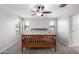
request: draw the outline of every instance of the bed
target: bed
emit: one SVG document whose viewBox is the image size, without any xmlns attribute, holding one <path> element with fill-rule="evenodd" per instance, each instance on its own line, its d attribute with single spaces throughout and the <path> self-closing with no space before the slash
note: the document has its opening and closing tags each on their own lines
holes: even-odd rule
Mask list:
<svg viewBox="0 0 79 59">
<path fill-rule="evenodd" d="M 40 34 L 41 33 L 37 34 L 31 33 L 29 34 L 22 34 L 22 50 L 23 52 L 23 48 L 54 48 L 56 52 L 56 35 L 54 34 L 48 34 L 44 33 Z M 36 32 L 34 31 L 39 32 L 39 31 L 42 32 L 42 31 L 45 32 L 48 30 L 45 28 L 39 28 L 41 29 L 37 28 L 32 28 L 32 30 L 30 31 Z"/>
</svg>

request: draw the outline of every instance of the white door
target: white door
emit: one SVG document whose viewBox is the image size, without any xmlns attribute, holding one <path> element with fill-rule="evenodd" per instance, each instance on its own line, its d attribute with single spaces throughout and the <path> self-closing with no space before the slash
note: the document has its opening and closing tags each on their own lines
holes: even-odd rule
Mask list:
<svg viewBox="0 0 79 59">
<path fill-rule="evenodd" d="M 76 14 L 72 16 L 72 45 L 77 46 L 79 46 L 79 36 L 78 38 L 79 30 L 79 14 Z"/>
</svg>

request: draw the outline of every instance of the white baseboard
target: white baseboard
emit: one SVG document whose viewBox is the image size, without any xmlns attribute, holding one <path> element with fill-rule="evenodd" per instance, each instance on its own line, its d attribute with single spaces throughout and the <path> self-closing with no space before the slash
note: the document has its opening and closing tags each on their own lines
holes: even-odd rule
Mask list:
<svg viewBox="0 0 79 59">
<path fill-rule="evenodd" d="M 60 39 L 57 40 L 66 46 L 68 46 L 67 43 L 66 43 Z"/>
<path fill-rule="evenodd" d="M 79 46 L 79 42 L 77 43 L 73 43 L 72 46 Z"/>
<path fill-rule="evenodd" d="M 4 52 L 5 50 L 11 47 L 20 41 L 21 40 L 18 40 L 14 42 L 6 47 L 0 51 L 0 53 Z"/>
<path fill-rule="evenodd" d="M 58 35 L 57 37 L 58 41 L 65 45 L 66 46 L 68 46 L 68 44 L 62 40 Z"/>
</svg>

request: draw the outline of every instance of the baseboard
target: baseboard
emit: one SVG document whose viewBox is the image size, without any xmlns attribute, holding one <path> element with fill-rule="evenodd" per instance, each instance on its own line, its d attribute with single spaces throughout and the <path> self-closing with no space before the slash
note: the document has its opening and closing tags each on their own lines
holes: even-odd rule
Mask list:
<svg viewBox="0 0 79 59">
<path fill-rule="evenodd" d="M 61 38 L 57 36 L 58 39 L 57 40 L 66 46 L 68 46 L 68 44 L 64 42 Z"/>
<path fill-rule="evenodd" d="M 58 41 L 60 42 L 66 46 L 68 46 L 65 42 L 60 39 Z"/>
<path fill-rule="evenodd" d="M 14 45 L 20 41 L 21 40 L 18 40 L 16 41 L 11 44 L 0 51 L 1 54 L 3 52 Z"/>
<path fill-rule="evenodd" d="M 72 45 L 68 45 L 68 47 L 72 47 Z"/>
<path fill-rule="evenodd" d="M 72 44 L 72 46 L 79 46 L 79 42 L 77 43 Z"/>
</svg>

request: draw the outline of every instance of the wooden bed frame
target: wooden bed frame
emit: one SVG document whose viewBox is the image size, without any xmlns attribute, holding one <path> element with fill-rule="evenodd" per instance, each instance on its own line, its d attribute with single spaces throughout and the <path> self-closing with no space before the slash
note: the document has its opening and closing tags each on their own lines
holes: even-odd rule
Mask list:
<svg viewBox="0 0 79 59">
<path fill-rule="evenodd" d="M 45 35 L 41 34 L 43 35 L 36 34 L 38 35 L 35 34 L 33 35 L 22 35 L 22 50 L 23 52 L 23 48 L 54 48 L 56 52 L 56 35 L 46 35 L 48 34 Z"/>
</svg>

